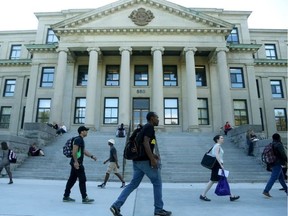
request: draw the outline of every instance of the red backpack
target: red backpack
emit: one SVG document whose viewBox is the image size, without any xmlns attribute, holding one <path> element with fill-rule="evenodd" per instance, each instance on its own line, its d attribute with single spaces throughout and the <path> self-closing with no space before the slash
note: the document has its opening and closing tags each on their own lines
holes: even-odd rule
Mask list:
<svg viewBox="0 0 288 216">
<path fill-rule="evenodd" d="M 275 153 L 274 154 L 273 144 L 271 143 L 266 146 L 265 147 L 262 154 L 262 161 L 267 164 L 272 164 L 277 161 L 275 160 L 277 159 Z"/>
</svg>

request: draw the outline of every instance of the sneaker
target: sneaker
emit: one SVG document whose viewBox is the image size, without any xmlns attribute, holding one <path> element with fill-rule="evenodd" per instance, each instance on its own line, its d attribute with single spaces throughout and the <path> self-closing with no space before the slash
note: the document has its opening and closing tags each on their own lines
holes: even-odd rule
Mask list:
<svg viewBox="0 0 288 216">
<path fill-rule="evenodd" d="M 167 211 L 163 209 L 162 210 L 156 213 L 154 213 L 154 216 L 169 216 L 173 213 L 171 211 Z"/>
<path fill-rule="evenodd" d="M 126 186 L 125 183 L 126 182 L 123 182 L 120 188 L 124 188 Z"/>
<path fill-rule="evenodd" d="M 82 199 L 82 203 L 85 204 L 90 204 L 94 202 L 94 199 L 90 199 L 87 197 L 84 199 Z"/>
<path fill-rule="evenodd" d="M 120 214 L 120 209 L 116 208 L 113 204 L 110 208 L 110 210 L 114 216 L 122 216 L 121 212 Z"/>
<path fill-rule="evenodd" d="M 75 202 L 75 199 L 73 199 L 69 197 L 63 197 L 63 202 Z"/>
<path fill-rule="evenodd" d="M 9 184 L 13 184 L 13 181 L 9 181 L 8 185 Z"/>
<path fill-rule="evenodd" d="M 271 198 L 272 196 L 268 193 L 270 192 L 265 192 L 264 190 L 263 195 L 267 197 L 267 198 Z"/>
<path fill-rule="evenodd" d="M 100 188 L 105 188 L 106 184 L 105 183 L 103 183 L 97 186 Z"/>
<path fill-rule="evenodd" d="M 200 200 L 208 201 L 212 201 L 205 196 L 200 195 L 199 199 L 200 197 Z"/>
<path fill-rule="evenodd" d="M 230 197 L 230 201 L 234 201 L 240 198 L 240 196 L 232 196 L 234 197 Z"/>
</svg>

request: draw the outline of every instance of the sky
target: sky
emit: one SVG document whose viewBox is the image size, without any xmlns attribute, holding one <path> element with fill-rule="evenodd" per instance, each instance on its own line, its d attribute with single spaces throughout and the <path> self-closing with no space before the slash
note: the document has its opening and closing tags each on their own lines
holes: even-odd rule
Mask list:
<svg viewBox="0 0 288 216">
<path fill-rule="evenodd" d="M 62 10 L 73 9 L 90 9 L 97 8 L 117 1 L 115 0 L 50 0 L 46 1 L 40 0 L 11 0 L 1 3 L 0 12 L 0 31 L 19 30 L 36 30 L 38 23 L 37 19 L 34 14 L 38 12 L 58 12 Z M 241 11 L 253 11 L 248 20 L 248 28 L 281 29 L 288 29 L 288 0 L 202 0 L 198 1 L 188 0 L 168 0 L 171 2 L 185 7 L 196 8 L 218 8 L 226 10 Z"/>
</svg>

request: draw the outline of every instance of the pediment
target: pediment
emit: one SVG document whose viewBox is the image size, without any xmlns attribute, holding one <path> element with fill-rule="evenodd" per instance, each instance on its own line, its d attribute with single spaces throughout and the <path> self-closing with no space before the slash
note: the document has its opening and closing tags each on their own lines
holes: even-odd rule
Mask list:
<svg viewBox="0 0 288 216">
<path fill-rule="evenodd" d="M 110 33 L 114 32 L 118 33 L 128 31 L 151 32 L 156 31 L 172 32 L 174 31 L 179 33 L 184 32 L 218 32 L 229 33 L 233 26 L 232 24 L 222 20 L 191 9 L 183 7 L 173 3 L 163 0 L 122 0 L 90 11 L 62 21 L 52 26 L 57 35 L 68 33 Z"/>
</svg>

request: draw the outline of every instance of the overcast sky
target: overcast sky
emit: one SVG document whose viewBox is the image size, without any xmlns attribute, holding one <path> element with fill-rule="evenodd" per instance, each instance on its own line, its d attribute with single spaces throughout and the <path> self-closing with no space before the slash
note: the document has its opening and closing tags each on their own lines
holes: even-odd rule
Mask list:
<svg viewBox="0 0 288 216">
<path fill-rule="evenodd" d="M 11 30 L 36 30 L 38 21 L 34 14 L 37 12 L 57 12 L 63 10 L 70 9 L 97 8 L 116 1 L 117 0 L 52 0 L 48 1 L 38 0 L 9 0 L 7 1 L 3 0 L 0 9 L 0 31 Z M 190 0 L 171 0 L 169 1 L 185 7 L 206 8 L 219 8 L 227 10 L 246 11 L 253 11 L 248 20 L 249 28 L 284 29 L 288 29 L 288 0 L 200 0 L 196 1 Z"/>
</svg>

